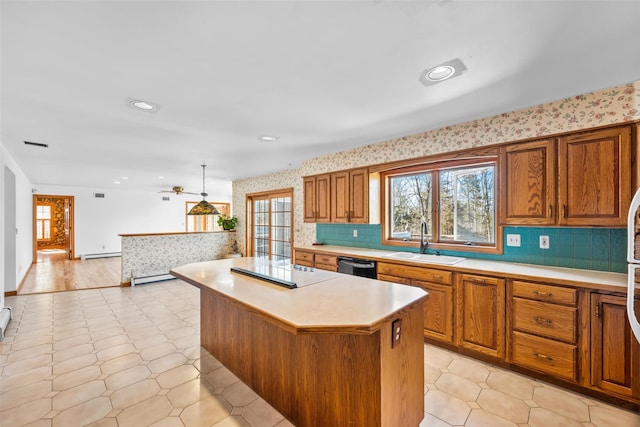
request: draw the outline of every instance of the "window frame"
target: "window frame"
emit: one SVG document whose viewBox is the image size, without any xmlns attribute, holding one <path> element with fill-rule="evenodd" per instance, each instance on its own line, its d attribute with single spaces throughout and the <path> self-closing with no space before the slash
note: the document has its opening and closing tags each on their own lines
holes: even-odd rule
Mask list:
<svg viewBox="0 0 640 427">
<path fill-rule="evenodd" d="M 37 203 L 36 208 L 36 219 L 35 223 L 36 231 L 36 242 L 51 242 L 53 239 L 53 233 L 52 226 L 54 211 L 54 203 L 45 202 L 43 203 Z M 38 218 L 38 207 L 42 207 L 49 207 L 49 218 Z M 42 229 L 42 238 L 37 238 L 38 232 Z M 44 237 L 47 233 L 44 232 L 48 229 L 49 238 Z M 48 220 L 48 226 L 44 223 Z"/>
<path fill-rule="evenodd" d="M 391 214 L 390 197 L 391 193 L 390 184 L 390 177 L 423 173 L 432 173 L 432 202 L 431 211 L 432 217 L 431 234 L 439 237 L 440 229 L 440 219 L 438 206 L 440 198 L 439 189 L 439 171 L 451 169 L 468 168 L 490 166 L 494 166 L 494 205 L 495 243 L 481 243 L 469 245 L 461 241 L 440 241 L 439 238 L 429 240 L 429 249 L 436 250 L 445 250 L 494 254 L 503 254 L 503 245 L 502 226 L 499 219 L 499 199 L 500 195 L 499 182 L 499 159 L 497 155 L 462 159 L 437 161 L 406 166 L 380 171 L 380 199 L 381 241 L 382 245 L 401 247 L 420 248 L 420 242 L 416 239 L 406 241 L 399 237 L 390 237 L 392 229 L 390 224 Z"/>
<path fill-rule="evenodd" d="M 247 256 L 257 257 L 254 238 L 254 222 L 253 218 L 254 210 L 254 202 L 260 200 L 267 201 L 269 207 L 267 212 L 269 220 L 267 246 L 268 250 L 267 259 L 274 259 L 273 248 L 273 242 L 278 241 L 285 242 L 282 240 L 274 239 L 272 234 L 274 225 L 272 223 L 272 199 L 285 198 L 290 198 L 289 225 L 289 261 L 293 261 L 294 235 L 294 220 L 295 216 L 294 193 L 293 188 L 286 188 L 281 189 L 256 193 L 249 193 L 245 195 L 246 203 L 246 240 Z"/>
</svg>

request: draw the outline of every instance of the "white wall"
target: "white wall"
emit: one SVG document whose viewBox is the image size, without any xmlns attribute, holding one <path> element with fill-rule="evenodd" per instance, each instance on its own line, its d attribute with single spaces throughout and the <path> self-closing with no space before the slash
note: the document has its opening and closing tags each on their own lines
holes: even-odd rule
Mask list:
<svg viewBox="0 0 640 427">
<path fill-rule="evenodd" d="M 4 227 L 4 207 L 5 203 L 4 188 L 4 173 L 0 173 L 0 254 L 4 254 L 5 250 Z M 0 256 L 0 305 L 0 309 L 4 307 L 4 292 L 5 288 L 4 279 L 4 256 Z M 0 171 L 4 171 L 4 146 L 0 139 Z"/>
<path fill-rule="evenodd" d="M 174 194 L 79 187 L 57 186 L 38 184 L 34 194 L 74 196 L 75 248 L 75 256 L 80 257 L 85 254 L 90 254 L 121 251 L 121 239 L 118 234 L 181 232 L 186 231 L 186 201 L 199 201 L 201 196 L 182 195 L 178 196 Z M 227 188 L 217 188 L 215 192 L 209 192 L 208 201 L 223 202 L 231 202 L 231 182 Z M 94 192 L 106 194 L 104 199 L 94 198 Z M 169 196 L 170 201 L 163 201 L 162 196 Z"/>
<path fill-rule="evenodd" d="M 32 201 L 31 192 L 32 184 L 19 166 L 2 145 L 2 157 L 0 167 L 4 172 L 5 165 L 12 171 L 16 179 L 16 226 L 17 230 L 16 241 L 16 283 L 4 283 L 4 273 L 3 280 L 2 296 L 6 292 L 15 291 L 27 272 L 33 260 L 32 251 Z M 5 203 L 4 186 L 3 181 L 1 198 L 3 208 Z M 9 236 L 2 236 L 2 247 L 4 253 L 4 238 Z M 4 229 L 4 213 L 3 216 L 3 225 L 2 229 Z"/>
</svg>

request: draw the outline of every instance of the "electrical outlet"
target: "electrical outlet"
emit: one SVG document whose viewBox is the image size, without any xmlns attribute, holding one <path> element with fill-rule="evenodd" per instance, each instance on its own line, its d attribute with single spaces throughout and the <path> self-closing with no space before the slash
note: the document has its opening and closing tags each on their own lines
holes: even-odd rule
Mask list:
<svg viewBox="0 0 640 427">
<path fill-rule="evenodd" d="M 507 246 L 516 247 L 520 247 L 521 245 L 520 235 L 518 234 L 507 234 Z"/>
<path fill-rule="evenodd" d="M 549 236 L 541 235 L 539 238 L 539 247 L 542 249 L 549 249 L 550 247 L 550 245 Z"/>
<path fill-rule="evenodd" d="M 354 229 L 353 232 L 353 237 L 358 237 L 358 233 L 357 229 Z"/>
<path fill-rule="evenodd" d="M 392 340 L 391 347 L 393 348 L 399 345 L 401 337 L 402 327 L 402 319 L 397 319 L 392 322 Z"/>
</svg>

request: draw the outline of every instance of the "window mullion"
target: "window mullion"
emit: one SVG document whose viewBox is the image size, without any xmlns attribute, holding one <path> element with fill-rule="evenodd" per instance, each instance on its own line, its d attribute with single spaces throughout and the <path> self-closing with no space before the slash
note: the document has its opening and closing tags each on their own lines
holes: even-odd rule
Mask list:
<svg viewBox="0 0 640 427">
<path fill-rule="evenodd" d="M 440 206 L 439 185 L 439 175 L 438 170 L 433 170 L 432 173 L 432 229 L 432 242 L 440 242 L 440 233 L 439 229 L 440 219 L 440 211 L 439 204 Z"/>
</svg>

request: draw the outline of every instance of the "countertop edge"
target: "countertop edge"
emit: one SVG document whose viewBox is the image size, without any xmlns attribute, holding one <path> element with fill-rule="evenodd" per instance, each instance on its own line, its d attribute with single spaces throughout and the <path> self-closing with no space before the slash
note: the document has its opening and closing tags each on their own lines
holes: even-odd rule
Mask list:
<svg viewBox="0 0 640 427">
<path fill-rule="evenodd" d="M 212 287 L 177 271 L 182 266 L 170 270 L 170 274 L 179 279 L 202 290 L 212 292 L 218 296 L 242 307 L 248 311 L 273 324 L 295 335 L 345 333 L 357 335 L 371 335 L 378 331 L 382 326 L 390 320 L 398 316 L 398 314 L 410 310 L 416 305 L 424 302 L 428 297 L 428 293 L 423 290 L 424 294 L 370 323 L 362 324 L 357 323 L 346 325 L 298 325 L 272 313 L 263 310 L 258 307 Z"/>
<path fill-rule="evenodd" d="M 384 257 L 384 253 L 391 253 L 397 251 L 388 251 L 375 249 L 326 245 L 310 245 L 308 246 L 296 246 L 293 250 L 300 250 L 311 251 L 328 255 L 363 257 L 380 262 L 444 270 L 465 273 L 498 275 L 513 279 L 529 280 L 537 282 L 552 281 L 552 283 L 611 292 L 626 292 L 627 274 L 592 270 L 584 270 L 564 267 L 546 266 L 469 258 L 453 265 L 446 265 L 414 262 Z M 512 272 L 513 268 L 521 268 L 525 272 Z M 475 265 L 479 263 L 485 263 L 489 266 L 485 268 Z"/>
</svg>

